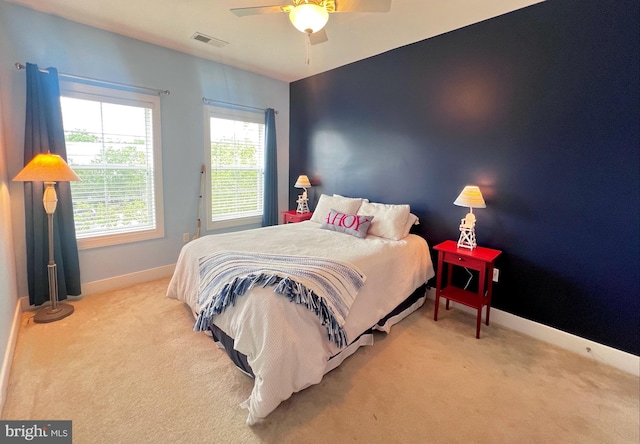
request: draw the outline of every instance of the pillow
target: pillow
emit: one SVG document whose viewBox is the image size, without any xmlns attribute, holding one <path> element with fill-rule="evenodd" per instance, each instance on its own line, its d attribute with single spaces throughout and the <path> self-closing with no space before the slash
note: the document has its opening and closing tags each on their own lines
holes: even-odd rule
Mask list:
<svg viewBox="0 0 640 444">
<path fill-rule="evenodd" d="M 321 227 L 329 230 L 347 233 L 360 238 L 365 238 L 374 217 L 369 216 L 352 214 L 347 214 L 331 209 Z"/>
<path fill-rule="evenodd" d="M 373 216 L 375 218 L 369 230 L 369 234 L 392 240 L 399 240 L 406 236 L 405 229 L 410 212 L 410 207 L 408 204 L 402 205 L 393 205 L 377 203 L 371 203 L 363 202 L 358 210 L 357 214 L 364 214 Z"/>
<path fill-rule="evenodd" d="M 407 236 L 410 232 L 412 226 L 415 225 L 419 225 L 419 221 L 418 217 L 414 214 L 410 213 L 407 219 L 401 239 Z"/>
<path fill-rule="evenodd" d="M 359 198 L 348 198 L 340 196 L 329 196 L 322 193 L 311 218 L 312 221 L 319 223 L 323 223 L 325 222 L 330 211 L 334 209 L 339 212 L 350 214 L 356 214 L 363 200 Z"/>
<path fill-rule="evenodd" d="M 338 194 L 333 194 L 333 197 L 345 198 L 350 199 L 350 198 L 343 196 L 342 196 Z M 362 202 L 369 202 L 369 200 L 365 198 L 361 198 Z"/>
</svg>

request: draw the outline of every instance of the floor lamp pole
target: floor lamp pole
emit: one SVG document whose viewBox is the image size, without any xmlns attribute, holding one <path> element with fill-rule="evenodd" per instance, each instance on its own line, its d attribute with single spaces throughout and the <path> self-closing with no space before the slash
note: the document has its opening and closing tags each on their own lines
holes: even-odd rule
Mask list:
<svg viewBox="0 0 640 444">
<path fill-rule="evenodd" d="M 55 189 L 55 182 L 45 182 L 45 189 L 43 197 L 43 204 L 47 214 L 48 228 L 48 245 L 49 251 L 48 274 L 49 294 L 51 306 L 42 308 L 35 313 L 34 321 L 38 323 L 44 323 L 56 321 L 64 318 L 73 313 L 74 308 L 71 304 L 58 303 L 58 293 L 57 266 L 54 259 L 54 242 L 53 217 L 55 212 L 57 201 L 57 195 Z"/>
<path fill-rule="evenodd" d="M 42 201 L 47 217 L 48 235 L 49 261 L 47 265 L 50 305 L 37 311 L 34 317 L 34 322 L 43 323 L 56 321 L 65 318 L 74 312 L 74 306 L 58 302 L 58 292 L 57 267 L 55 263 L 53 218 L 58 202 L 55 186 L 56 182 L 78 181 L 80 179 L 60 155 L 49 153 L 37 153 L 14 178 L 13 181 L 28 182 L 44 182 L 44 189 Z"/>
</svg>

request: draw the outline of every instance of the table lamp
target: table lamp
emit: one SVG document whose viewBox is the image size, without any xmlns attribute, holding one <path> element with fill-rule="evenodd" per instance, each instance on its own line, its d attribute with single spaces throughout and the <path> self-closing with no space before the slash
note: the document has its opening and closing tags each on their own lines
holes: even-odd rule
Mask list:
<svg viewBox="0 0 640 444">
<path fill-rule="evenodd" d="M 49 253 L 48 272 L 49 294 L 51 305 L 41 309 L 35 314 L 34 321 L 40 323 L 54 322 L 68 316 L 75 310 L 71 304 L 58 303 L 58 292 L 57 269 L 54 259 L 53 218 L 58 202 L 55 186 L 55 182 L 68 181 L 79 181 L 80 179 L 76 174 L 59 155 L 48 153 L 46 154 L 38 154 L 14 177 L 13 181 L 19 181 L 44 182 L 43 204 L 48 220 L 48 249 Z"/>
<path fill-rule="evenodd" d="M 311 186 L 309 179 L 306 175 L 300 175 L 293 187 L 300 188 L 304 188 L 303 194 L 298 196 L 297 204 L 298 202 L 296 213 L 306 213 L 310 211 L 308 205 L 307 188 Z"/>
<path fill-rule="evenodd" d="M 460 230 L 460 237 L 458 241 L 458 247 L 467 248 L 472 250 L 477 247 L 475 231 L 475 223 L 476 219 L 473 213 L 473 208 L 486 208 L 486 205 L 479 187 L 476 186 L 468 185 L 462 191 L 454 202 L 454 205 L 466 207 L 469 207 L 470 211 L 465 218 L 461 219 Z"/>
</svg>

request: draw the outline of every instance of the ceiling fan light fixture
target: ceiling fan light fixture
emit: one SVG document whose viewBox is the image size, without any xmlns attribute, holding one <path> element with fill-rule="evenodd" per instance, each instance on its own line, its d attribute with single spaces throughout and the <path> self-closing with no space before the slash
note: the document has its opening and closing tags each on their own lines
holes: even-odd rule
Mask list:
<svg viewBox="0 0 640 444">
<path fill-rule="evenodd" d="M 311 3 L 301 3 L 293 8 L 289 14 L 289 18 L 294 27 L 300 31 L 309 34 L 315 33 L 323 28 L 327 23 L 329 16 L 328 11 L 323 7 L 319 5 Z"/>
</svg>

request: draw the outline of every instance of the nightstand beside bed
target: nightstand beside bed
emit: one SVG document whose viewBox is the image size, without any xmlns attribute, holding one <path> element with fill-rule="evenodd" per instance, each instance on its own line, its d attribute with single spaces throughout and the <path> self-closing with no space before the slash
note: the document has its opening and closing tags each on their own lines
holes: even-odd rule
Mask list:
<svg viewBox="0 0 640 444">
<path fill-rule="evenodd" d="M 492 290 L 492 282 L 495 260 L 503 252 L 491 248 L 477 247 L 471 250 L 466 248 L 458 248 L 457 242 L 449 240 L 435 246 L 434 250 L 438 251 L 438 260 L 434 320 L 437 321 L 440 297 L 446 298 L 446 307 L 448 311 L 450 300 L 477 309 L 476 338 L 480 336 L 482 308 L 486 305 L 486 325 L 489 325 Z M 478 292 L 469 291 L 452 285 L 452 274 L 454 266 L 459 266 L 479 272 Z M 443 275 L 445 268 L 445 263 L 447 268 L 446 283 L 443 282 Z"/>
</svg>

